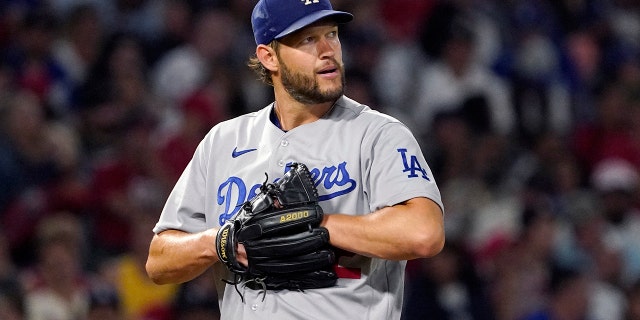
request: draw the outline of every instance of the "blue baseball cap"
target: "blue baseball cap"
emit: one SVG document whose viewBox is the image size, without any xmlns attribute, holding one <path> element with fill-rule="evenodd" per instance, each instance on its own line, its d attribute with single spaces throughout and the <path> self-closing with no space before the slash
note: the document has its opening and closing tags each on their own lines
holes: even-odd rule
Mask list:
<svg viewBox="0 0 640 320">
<path fill-rule="evenodd" d="M 256 44 L 268 44 L 274 40 L 282 38 L 315 22 L 327 17 L 331 17 L 339 23 L 345 23 L 353 20 L 353 15 L 347 12 L 333 10 L 332 6 L 329 0 L 259 0 L 252 12 L 252 26 Z"/>
</svg>

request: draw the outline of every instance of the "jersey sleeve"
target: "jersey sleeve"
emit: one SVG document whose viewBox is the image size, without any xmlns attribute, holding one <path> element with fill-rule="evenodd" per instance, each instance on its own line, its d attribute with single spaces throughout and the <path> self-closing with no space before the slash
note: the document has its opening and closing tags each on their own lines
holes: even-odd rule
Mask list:
<svg viewBox="0 0 640 320">
<path fill-rule="evenodd" d="M 193 157 L 179 178 L 169 196 L 164 206 L 157 224 L 153 230 L 156 234 L 165 230 L 172 229 L 188 232 L 199 232 L 207 229 L 205 216 L 206 176 L 207 160 L 209 156 L 208 151 L 210 148 L 206 147 L 207 140 L 205 139 L 200 143 L 195 152 Z"/>
<path fill-rule="evenodd" d="M 406 126 L 399 122 L 389 122 L 382 127 L 363 148 L 363 152 L 369 153 L 364 157 L 369 162 L 368 179 L 366 190 L 369 194 L 371 210 L 376 210 L 386 206 L 391 206 L 416 197 L 425 197 L 434 201 L 444 210 L 439 190 L 432 172 L 414 136 Z"/>
</svg>

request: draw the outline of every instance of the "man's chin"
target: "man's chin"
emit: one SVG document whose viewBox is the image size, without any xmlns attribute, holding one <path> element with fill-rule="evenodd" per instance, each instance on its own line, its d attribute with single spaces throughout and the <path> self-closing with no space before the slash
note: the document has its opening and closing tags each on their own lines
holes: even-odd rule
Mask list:
<svg viewBox="0 0 640 320">
<path fill-rule="evenodd" d="M 308 104 L 310 105 L 326 103 L 333 102 L 335 101 L 342 96 L 342 92 L 338 93 L 340 94 L 325 94 L 318 96 L 311 97 L 309 96 L 292 95 L 293 98 L 297 101 L 304 104 Z"/>
<path fill-rule="evenodd" d="M 339 98 L 343 95 L 343 90 L 341 89 L 339 90 L 325 91 L 322 95 L 322 101 L 319 103 L 333 102 Z"/>
<path fill-rule="evenodd" d="M 326 102 L 334 101 L 338 98 L 343 95 L 344 91 L 344 86 L 341 84 L 343 83 L 337 84 L 332 83 L 332 84 L 325 86 L 324 90 L 320 91 L 322 92 L 322 96 L 326 98 Z"/>
</svg>

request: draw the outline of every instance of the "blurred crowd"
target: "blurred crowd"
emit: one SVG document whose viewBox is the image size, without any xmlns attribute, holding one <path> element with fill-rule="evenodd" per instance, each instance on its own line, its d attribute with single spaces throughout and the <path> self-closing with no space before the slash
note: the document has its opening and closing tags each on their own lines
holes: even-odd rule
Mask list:
<svg viewBox="0 0 640 320">
<path fill-rule="evenodd" d="M 347 75 L 346 95 L 401 120 L 415 132 L 439 185 L 446 210 L 447 243 L 442 253 L 433 258 L 408 262 L 404 319 L 589 320 L 640 320 L 640 1 L 628 0 L 332 0 L 334 8 L 352 12 L 356 19 L 340 29 Z M 0 319 L 56 320 L 85 319 L 169 320 L 218 318 L 214 280 L 209 273 L 185 284 L 156 286 L 147 279 L 144 269 L 152 228 L 171 189 L 200 140 L 215 123 L 266 106 L 272 99 L 272 89 L 261 84 L 246 64 L 255 47 L 249 20 L 254 0 L 2 0 L 0 12 Z"/>
</svg>

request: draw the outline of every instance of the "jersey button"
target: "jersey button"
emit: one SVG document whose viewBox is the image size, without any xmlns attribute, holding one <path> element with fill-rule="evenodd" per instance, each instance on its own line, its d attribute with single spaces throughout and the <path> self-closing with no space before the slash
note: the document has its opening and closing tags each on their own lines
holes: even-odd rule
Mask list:
<svg viewBox="0 0 640 320">
<path fill-rule="evenodd" d="M 288 146 L 289 145 L 289 141 L 287 140 L 282 140 L 281 142 L 281 146 L 284 147 Z"/>
<path fill-rule="evenodd" d="M 285 162 L 284 160 L 280 160 L 279 162 L 278 160 L 278 166 L 283 167 L 284 167 L 285 163 Z"/>
<path fill-rule="evenodd" d="M 258 309 L 258 305 L 257 304 L 253 304 L 251 307 L 251 310 L 256 311 Z"/>
</svg>

